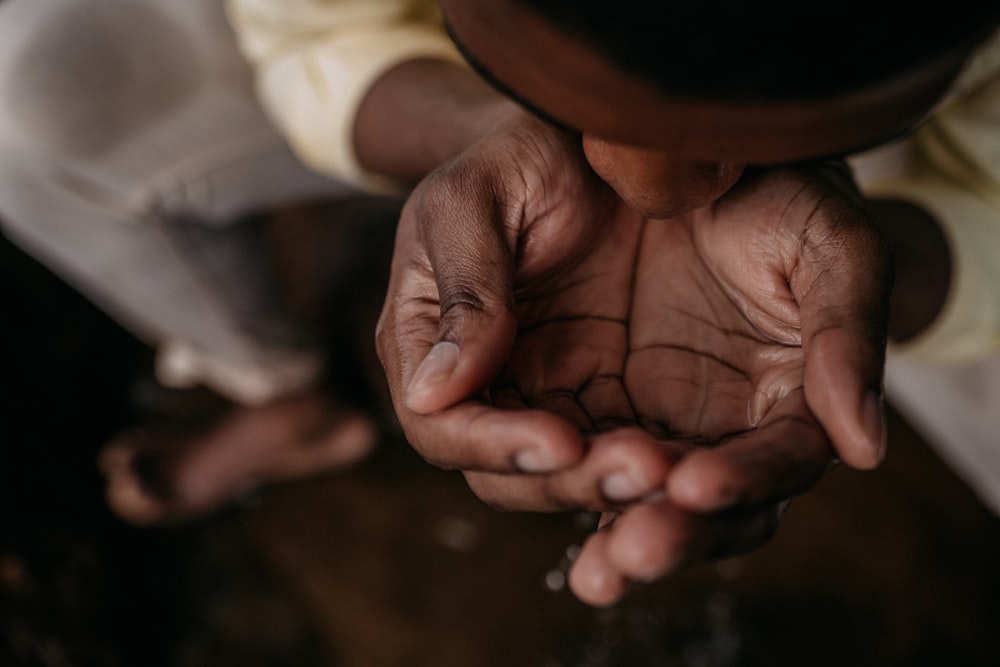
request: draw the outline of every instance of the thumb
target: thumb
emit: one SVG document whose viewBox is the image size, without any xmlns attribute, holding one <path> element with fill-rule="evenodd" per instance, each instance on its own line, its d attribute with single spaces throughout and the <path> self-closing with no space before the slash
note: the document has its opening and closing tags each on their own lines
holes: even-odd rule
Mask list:
<svg viewBox="0 0 1000 667">
<path fill-rule="evenodd" d="M 402 216 L 415 215 L 417 229 L 428 258 L 435 283 L 440 310 L 437 339 L 412 376 L 405 393 L 406 407 L 419 414 L 429 414 L 453 405 L 482 391 L 496 378 L 509 357 L 517 332 L 513 290 L 513 251 L 506 235 L 504 207 L 487 183 L 465 172 L 459 178 L 443 169 L 425 180 L 407 203 Z"/>
<path fill-rule="evenodd" d="M 882 391 L 892 270 L 888 246 L 875 229 L 866 223 L 839 230 L 840 241 L 818 243 L 818 270 L 805 295 L 799 298 L 805 363 L 804 381 L 806 401 L 830 438 L 837 454 L 844 463 L 859 470 L 875 468 L 885 456 L 885 423 Z"/>
</svg>

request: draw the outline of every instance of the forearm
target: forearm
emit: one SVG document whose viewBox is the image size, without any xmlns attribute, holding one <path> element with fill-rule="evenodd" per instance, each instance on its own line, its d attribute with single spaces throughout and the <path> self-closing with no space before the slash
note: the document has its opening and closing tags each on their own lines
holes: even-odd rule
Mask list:
<svg viewBox="0 0 1000 667">
<path fill-rule="evenodd" d="M 890 242 L 895 260 L 896 274 L 890 305 L 889 338 L 895 342 L 903 342 L 913 339 L 925 330 L 939 315 L 945 303 L 952 277 L 952 262 L 946 237 L 932 215 L 919 206 L 898 200 L 872 199 L 868 202 L 875 222 Z"/>
<path fill-rule="evenodd" d="M 517 112 L 516 105 L 500 94 L 469 70 L 457 64 L 439 59 L 423 58 L 405 62 L 389 70 L 375 82 L 363 98 L 354 124 L 354 149 L 360 165 L 368 171 L 413 184 L 437 166 L 460 152 L 507 115 Z"/>
<path fill-rule="evenodd" d="M 922 316 L 901 331 L 902 318 L 894 320 L 892 328 L 898 355 L 931 363 L 963 364 L 994 354 L 1000 349 L 1000 299 L 996 296 L 1000 278 L 1000 158 L 1000 79 L 994 73 L 977 84 L 958 88 L 963 93 L 949 101 L 906 141 L 909 149 L 903 170 L 883 181 L 875 181 L 865 190 L 870 197 L 908 202 L 927 212 L 940 231 L 928 233 L 928 217 L 907 215 L 915 221 L 892 223 L 894 215 L 879 214 L 878 218 L 898 248 L 900 266 L 895 303 L 897 311 L 909 304 Z M 942 260 L 947 260 L 947 270 L 942 272 Z M 901 339 L 908 334 L 913 340 Z"/>
<path fill-rule="evenodd" d="M 452 100 L 464 100 L 457 108 L 470 109 L 472 100 L 483 100 L 469 84 L 485 87 L 464 65 L 462 58 L 443 29 L 435 0 L 227 0 L 229 15 L 243 53 L 254 66 L 257 90 L 264 109 L 303 163 L 318 172 L 359 187 L 375 191 L 393 191 L 420 176 L 447 156 L 452 137 L 469 135 L 460 116 L 447 106 Z"/>
</svg>

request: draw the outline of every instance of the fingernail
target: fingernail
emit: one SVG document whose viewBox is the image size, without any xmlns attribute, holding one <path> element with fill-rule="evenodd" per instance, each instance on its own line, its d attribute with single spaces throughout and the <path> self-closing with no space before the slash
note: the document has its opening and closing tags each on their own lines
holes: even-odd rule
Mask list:
<svg viewBox="0 0 1000 667">
<path fill-rule="evenodd" d="M 545 456 L 541 451 L 532 449 L 519 452 L 515 455 L 515 464 L 522 472 L 535 473 L 549 472 L 556 469 L 549 457 Z"/>
<path fill-rule="evenodd" d="M 607 499 L 613 501 L 628 501 L 637 499 L 645 495 L 648 491 L 648 482 L 644 477 L 630 470 L 614 472 L 602 481 L 602 492 Z"/>
<path fill-rule="evenodd" d="M 864 400 L 862 417 L 864 427 L 869 440 L 876 443 L 877 462 L 881 462 L 885 459 L 887 444 L 887 436 L 885 427 L 884 404 L 880 392 L 870 391 Z"/>
<path fill-rule="evenodd" d="M 425 391 L 431 388 L 436 384 L 446 380 L 451 376 L 458 364 L 459 348 L 455 343 L 443 341 L 434 345 L 431 350 L 418 368 L 410 384 L 410 393 L 417 393 Z"/>
</svg>

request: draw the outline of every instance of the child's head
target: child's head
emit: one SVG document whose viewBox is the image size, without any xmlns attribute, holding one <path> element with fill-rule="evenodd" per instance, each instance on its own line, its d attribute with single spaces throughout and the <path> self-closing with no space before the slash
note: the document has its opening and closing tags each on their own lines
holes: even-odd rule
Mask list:
<svg viewBox="0 0 1000 667">
<path fill-rule="evenodd" d="M 668 215 L 712 201 L 730 187 L 746 165 L 783 163 L 852 152 L 887 141 L 912 128 L 943 95 L 972 48 L 990 34 L 1000 20 L 1000 3 L 955 0 L 933 12 L 910 7 L 906 14 L 892 15 L 880 0 L 810 3 L 769 0 L 754 3 L 650 0 L 441 0 L 442 9 L 455 40 L 479 71 L 515 98 L 559 123 L 582 133 L 587 156 L 595 170 L 625 198 L 651 214 Z"/>
<path fill-rule="evenodd" d="M 654 0 L 512 0 L 556 26 L 586 42 L 624 70 L 646 77 L 671 95 L 751 100 L 818 98 L 876 84 L 955 49 L 962 49 L 987 36 L 1000 17 L 1000 10 L 993 3 L 961 0 L 931 7 L 900 9 L 900 5 L 878 0 L 843 0 L 821 3 L 798 0 L 697 0 L 685 2 Z"/>
</svg>

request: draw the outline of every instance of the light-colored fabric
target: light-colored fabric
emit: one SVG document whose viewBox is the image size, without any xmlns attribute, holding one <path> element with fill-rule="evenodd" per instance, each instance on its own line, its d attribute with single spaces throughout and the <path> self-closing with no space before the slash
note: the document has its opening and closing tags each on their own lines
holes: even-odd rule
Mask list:
<svg viewBox="0 0 1000 667">
<path fill-rule="evenodd" d="M 1000 408 L 1000 354 L 995 354 L 973 363 L 949 366 L 927 363 L 890 353 L 886 369 L 886 395 L 889 401 L 926 440 L 932 448 L 951 469 L 975 493 L 985 506 L 1000 516 Z"/>
<path fill-rule="evenodd" d="M 927 331 L 906 345 L 890 345 L 886 370 L 886 396 L 988 508 L 1000 514 L 1000 322 L 1000 34 L 975 56 L 949 95 L 913 137 L 851 159 L 861 187 L 868 195 L 889 197 L 916 203 L 932 213 L 943 227 L 952 254 L 953 280 L 943 311 Z"/>
<path fill-rule="evenodd" d="M 923 174 L 875 190 L 878 195 L 912 202 L 920 205 L 935 217 L 945 234 L 953 260 L 950 289 L 941 312 L 932 324 L 916 338 L 903 344 L 893 344 L 892 351 L 898 355 L 935 364 L 963 364 L 987 357 L 1000 348 L 1000 200 L 991 203 L 989 194 L 939 175 Z"/>
<path fill-rule="evenodd" d="M 145 341 L 159 348 L 161 367 L 173 370 L 172 381 L 201 382 L 234 400 L 258 402 L 308 386 L 322 370 L 322 352 L 288 314 L 277 291 L 260 226 L 243 220 L 245 215 L 284 201 L 355 194 L 355 189 L 304 167 L 269 121 L 256 99 L 251 69 L 237 47 L 220 0 L 3 0 L 0 4 L 0 223 L 3 233 Z"/>
<path fill-rule="evenodd" d="M 904 345 L 893 346 L 895 354 L 932 363 L 952 364 L 974 361 L 1000 351 L 1000 31 L 969 64 L 950 95 L 905 144 L 904 164 L 895 166 L 892 178 L 882 178 L 876 173 L 859 178 L 863 189 L 869 196 L 891 198 L 915 203 L 934 215 L 946 234 L 953 259 L 953 281 L 942 313 L 922 335 Z"/>
<path fill-rule="evenodd" d="M 384 190 L 394 186 L 362 172 L 355 161 L 351 137 L 354 117 L 365 92 L 380 75 L 404 60 L 425 56 L 461 61 L 443 30 L 435 2 L 392 0 L 232 0 L 41 0 L 5 0 L 0 6 L 0 220 L 5 235 L 45 264 L 125 326 L 157 348 L 160 378 L 170 385 L 204 384 L 241 403 L 258 403 L 308 387 L 322 371 L 323 353 L 288 315 L 277 289 L 259 227 L 238 220 L 286 201 L 354 195 L 361 189 Z"/>
<path fill-rule="evenodd" d="M 256 69 L 258 92 L 265 108 L 301 159 L 316 170 L 375 191 L 398 189 L 395 184 L 365 171 L 358 164 L 354 154 L 353 131 L 356 114 L 366 92 L 381 75 L 402 62 L 422 58 L 438 58 L 462 64 L 463 60 L 444 31 L 436 2 L 426 0 L 227 0 L 228 12 L 243 52 Z"/>
</svg>

